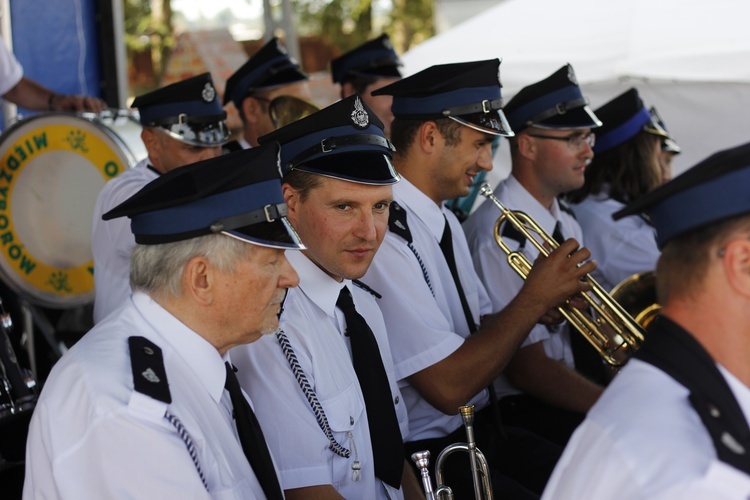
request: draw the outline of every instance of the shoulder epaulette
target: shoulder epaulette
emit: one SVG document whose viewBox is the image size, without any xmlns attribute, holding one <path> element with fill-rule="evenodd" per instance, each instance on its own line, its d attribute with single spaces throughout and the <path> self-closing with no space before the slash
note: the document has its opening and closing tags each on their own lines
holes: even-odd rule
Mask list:
<svg viewBox="0 0 750 500">
<path fill-rule="evenodd" d="M 576 219 L 575 213 L 574 212 L 565 200 L 558 198 L 558 204 L 560 209 L 568 214 L 575 219 Z"/>
<path fill-rule="evenodd" d="M 355 279 L 351 282 L 358 287 L 368 292 L 372 295 L 378 299 L 382 299 L 382 295 L 380 294 L 364 283 L 357 279 Z"/>
<path fill-rule="evenodd" d="M 390 205 L 389 216 L 389 230 L 395 234 L 402 237 L 410 244 L 413 240 L 407 224 L 407 213 L 397 202 L 392 201 Z"/>
<path fill-rule="evenodd" d="M 134 385 L 136 391 L 159 401 L 169 404 L 171 403 L 171 396 L 163 360 L 162 350 L 155 344 L 144 337 L 133 337 L 128 338 Z"/>
</svg>

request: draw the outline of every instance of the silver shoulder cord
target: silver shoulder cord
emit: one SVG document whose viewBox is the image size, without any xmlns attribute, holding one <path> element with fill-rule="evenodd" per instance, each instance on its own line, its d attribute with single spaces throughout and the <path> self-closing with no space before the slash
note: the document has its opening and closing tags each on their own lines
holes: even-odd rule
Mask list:
<svg viewBox="0 0 750 500">
<path fill-rule="evenodd" d="M 207 492 L 209 491 L 208 485 L 195 449 L 192 438 L 185 427 L 177 417 L 173 415 L 167 410 L 164 415 L 164 418 L 175 427 L 180 437 L 185 444 L 189 454 L 193 461 L 202 482 Z"/>
<path fill-rule="evenodd" d="M 334 439 L 332 432 L 323 408 L 316 395 L 299 363 L 295 353 L 285 333 L 279 329 L 276 333 L 276 337 L 282 350 L 297 381 L 311 408 L 319 426 L 329 441 L 329 448 L 340 457 L 347 458 L 351 458 L 351 451 L 345 448 Z M 360 479 L 360 475 L 361 465 L 358 459 L 356 447 L 351 433 L 349 431 L 348 436 L 355 451 L 355 458 L 352 466 L 354 482 Z"/>
</svg>

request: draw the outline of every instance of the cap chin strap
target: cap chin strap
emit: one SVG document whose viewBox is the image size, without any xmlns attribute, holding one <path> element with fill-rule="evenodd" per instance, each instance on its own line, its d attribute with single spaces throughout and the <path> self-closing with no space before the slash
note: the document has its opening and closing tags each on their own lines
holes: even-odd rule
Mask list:
<svg viewBox="0 0 750 500">
<path fill-rule="evenodd" d="M 558 103 L 553 107 L 543 111 L 532 117 L 527 121 L 528 126 L 533 126 L 538 123 L 548 119 L 552 117 L 565 114 L 569 111 L 580 108 L 587 105 L 590 101 L 585 97 Z"/>
<path fill-rule="evenodd" d="M 395 148 L 390 141 L 381 136 L 374 134 L 356 134 L 346 136 L 332 137 L 321 140 L 318 144 L 304 150 L 298 154 L 288 162 L 287 168 L 291 169 L 298 165 L 307 161 L 312 157 L 321 153 L 328 153 L 338 149 L 356 146 L 372 146 L 381 147 L 394 153 Z"/>
<path fill-rule="evenodd" d="M 267 205 L 261 209 L 246 213 L 217 220 L 211 224 L 210 229 L 214 234 L 264 222 L 270 223 L 287 215 L 288 211 L 287 207 L 285 203 L 278 203 L 280 204 Z"/>
<path fill-rule="evenodd" d="M 497 99 L 493 100 L 484 100 L 478 103 L 448 108 L 445 109 L 441 112 L 444 117 L 458 116 L 479 113 L 488 113 L 492 111 L 501 109 L 503 104 L 502 99 Z"/>
</svg>

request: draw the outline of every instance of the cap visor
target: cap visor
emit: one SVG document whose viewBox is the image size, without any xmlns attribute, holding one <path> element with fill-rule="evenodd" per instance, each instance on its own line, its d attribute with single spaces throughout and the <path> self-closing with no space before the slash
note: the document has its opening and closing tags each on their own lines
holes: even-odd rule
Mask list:
<svg viewBox="0 0 750 500">
<path fill-rule="evenodd" d="M 477 113 L 469 115 L 453 116 L 449 116 L 448 118 L 480 132 L 493 135 L 500 136 L 510 137 L 515 135 L 501 110 L 494 110 L 488 113 Z"/>
<path fill-rule="evenodd" d="M 228 236 L 253 244 L 266 247 L 282 249 L 295 249 L 302 250 L 306 249 L 296 232 L 286 218 L 280 218 L 269 223 L 265 222 L 242 227 L 228 231 L 221 232 Z"/>
</svg>

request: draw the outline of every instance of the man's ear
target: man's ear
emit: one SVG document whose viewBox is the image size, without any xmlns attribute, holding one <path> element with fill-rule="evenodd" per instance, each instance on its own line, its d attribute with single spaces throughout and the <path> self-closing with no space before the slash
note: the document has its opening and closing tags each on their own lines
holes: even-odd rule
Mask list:
<svg viewBox="0 0 750 500">
<path fill-rule="evenodd" d="M 425 121 L 420 127 L 418 133 L 418 137 L 419 144 L 423 151 L 430 154 L 435 151 L 436 145 L 443 139 L 439 129 L 434 121 Z"/>
<path fill-rule="evenodd" d="M 293 187 L 287 183 L 283 183 L 282 186 L 282 192 L 288 211 L 288 217 L 291 222 L 296 219 L 297 214 L 300 209 L 300 192 Z"/>
<path fill-rule="evenodd" d="M 261 102 L 251 96 L 245 98 L 242 102 L 242 110 L 246 121 L 250 123 L 257 123 L 259 114 L 262 113 Z"/>
<path fill-rule="evenodd" d="M 348 81 L 341 84 L 341 98 L 343 99 L 352 95 L 356 93 L 354 86 Z"/>
<path fill-rule="evenodd" d="M 534 160 L 536 157 L 538 149 L 536 141 L 532 137 L 527 134 L 523 133 L 518 133 L 515 137 L 517 144 L 517 148 L 520 155 L 527 158 Z"/>
<path fill-rule="evenodd" d="M 184 269 L 182 283 L 184 288 L 183 293 L 188 293 L 199 305 L 210 305 L 214 297 L 214 290 L 215 282 L 214 277 L 215 269 L 207 258 L 201 256 L 197 256 L 190 259 Z"/>
<path fill-rule="evenodd" d="M 750 240 L 742 236 L 732 240 L 725 246 L 722 261 L 725 274 L 732 288 L 741 295 L 750 299 Z"/>
</svg>

